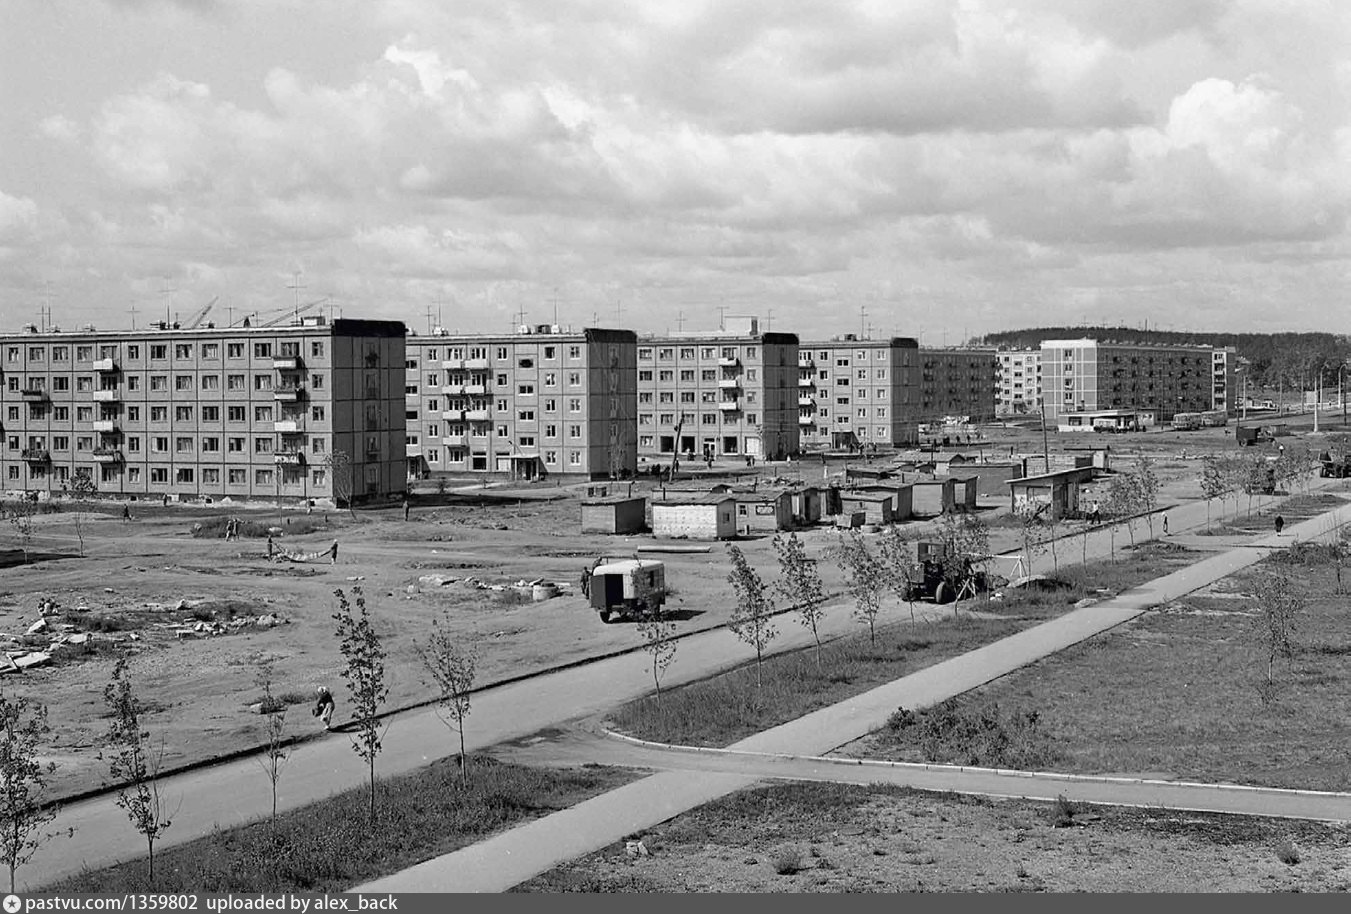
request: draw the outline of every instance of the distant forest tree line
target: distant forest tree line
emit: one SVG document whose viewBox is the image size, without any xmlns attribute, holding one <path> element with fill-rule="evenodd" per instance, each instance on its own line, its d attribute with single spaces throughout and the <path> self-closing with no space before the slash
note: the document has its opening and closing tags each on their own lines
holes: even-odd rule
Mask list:
<svg viewBox="0 0 1351 914">
<path fill-rule="evenodd" d="M 1124 327 L 1070 326 L 1019 329 L 987 334 L 975 341 L 979 345 L 1015 348 L 1038 348 L 1043 340 L 1092 338 L 1104 343 L 1110 342 L 1135 344 L 1232 346 L 1250 365 L 1249 386 L 1274 388 L 1282 385 L 1289 389 L 1314 389 L 1320 369 L 1325 388 L 1337 386 L 1339 367 L 1351 360 L 1351 337 L 1319 332 L 1249 333 L 1216 332 L 1210 333 L 1159 330 Z"/>
</svg>

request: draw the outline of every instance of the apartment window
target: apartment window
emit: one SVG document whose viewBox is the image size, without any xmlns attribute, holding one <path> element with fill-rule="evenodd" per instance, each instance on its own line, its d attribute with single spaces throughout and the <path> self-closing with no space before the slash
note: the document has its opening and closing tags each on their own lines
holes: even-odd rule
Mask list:
<svg viewBox="0 0 1351 914">
<path fill-rule="evenodd" d="M 315 421 L 325 421 L 326 410 L 324 406 L 313 406 L 311 409 L 311 418 Z"/>
<path fill-rule="evenodd" d="M 240 342 L 227 343 L 227 358 L 242 358 L 244 354 L 244 344 Z"/>
<path fill-rule="evenodd" d="M 219 343 L 202 343 L 201 354 L 203 359 L 215 359 L 219 358 Z"/>
<path fill-rule="evenodd" d="M 227 377 L 227 390 L 245 390 L 245 375 L 241 374 L 229 374 Z"/>
<path fill-rule="evenodd" d="M 520 410 L 518 413 L 518 421 L 529 421 L 533 422 L 535 419 L 535 410 Z"/>
<path fill-rule="evenodd" d="M 570 451 L 568 455 L 568 461 L 570 466 L 579 466 L 581 463 L 581 455 L 579 451 Z"/>
<path fill-rule="evenodd" d="M 312 389 L 317 390 L 324 388 L 324 375 L 321 373 L 312 373 L 309 375 Z"/>
<path fill-rule="evenodd" d="M 140 346 L 136 344 L 130 344 L 127 348 L 127 357 L 132 360 L 140 360 Z"/>
<path fill-rule="evenodd" d="M 230 453 L 244 453 L 246 439 L 242 437 L 229 437 L 227 440 L 227 451 Z"/>
<path fill-rule="evenodd" d="M 54 346 L 52 350 L 52 362 L 64 362 L 69 361 L 69 347 L 65 346 Z"/>
<path fill-rule="evenodd" d="M 227 406 L 227 421 L 232 422 L 245 422 L 247 419 L 246 407 L 242 406 Z"/>
<path fill-rule="evenodd" d="M 272 485 L 274 480 L 274 472 L 270 469 L 257 469 L 255 472 L 255 485 L 262 486 Z"/>
<path fill-rule="evenodd" d="M 70 379 L 68 377 L 58 376 L 53 378 L 52 379 L 52 390 L 55 392 L 64 392 L 69 390 L 69 383 Z"/>
<path fill-rule="evenodd" d="M 166 436 L 156 436 L 151 438 L 151 451 L 154 453 L 167 453 L 169 449 L 169 438 Z"/>
<path fill-rule="evenodd" d="M 638 420 L 639 425 L 648 425 L 652 424 L 652 414 L 648 413 L 639 413 Z"/>
<path fill-rule="evenodd" d="M 141 440 L 139 436 L 128 436 L 126 440 L 126 448 L 128 452 L 139 453 L 141 449 Z"/>
<path fill-rule="evenodd" d="M 31 362 L 41 362 L 45 360 L 45 347 L 29 347 L 28 354 L 28 360 Z"/>
<path fill-rule="evenodd" d="M 695 371 L 692 369 L 682 369 L 680 372 L 680 380 L 683 382 L 687 381 L 692 383 L 695 379 Z"/>
<path fill-rule="evenodd" d="M 653 375 L 652 370 L 640 370 L 638 373 L 638 379 L 640 382 L 645 381 L 649 382 L 652 381 Z"/>
<path fill-rule="evenodd" d="M 150 469 L 150 482 L 153 484 L 168 484 L 168 468 L 155 467 Z"/>
<path fill-rule="evenodd" d="M 175 344 L 174 359 L 188 359 L 192 358 L 192 345 L 185 343 Z"/>
<path fill-rule="evenodd" d="M 716 381 L 716 370 L 706 369 L 701 372 L 701 381 Z"/>
<path fill-rule="evenodd" d="M 428 387 L 436 387 L 440 386 L 439 374 L 434 372 L 427 374 L 426 383 Z M 416 388 L 411 392 L 416 393 Z"/>
<path fill-rule="evenodd" d="M 201 375 L 201 390 L 219 390 L 219 376 L 214 374 Z"/>
<path fill-rule="evenodd" d="M 638 359 L 641 360 L 650 361 L 653 356 L 653 350 L 649 347 L 639 347 L 637 355 Z"/>
<path fill-rule="evenodd" d="M 716 425 L 718 421 L 718 417 L 716 413 L 706 413 L 701 415 L 701 424 L 706 425 Z"/>
<path fill-rule="evenodd" d="M 581 351 L 580 346 L 574 345 L 569 347 L 568 358 L 574 360 L 579 359 L 581 355 Z"/>
<path fill-rule="evenodd" d="M 20 408 L 17 406 L 9 406 L 7 415 L 9 421 L 16 422 L 20 420 Z"/>
<path fill-rule="evenodd" d="M 680 397 L 680 403 L 689 403 L 691 404 L 695 402 L 695 396 L 694 392 L 691 391 L 687 392 L 681 392 Z"/>
<path fill-rule="evenodd" d="M 534 368 L 534 359 L 529 357 L 524 357 L 518 360 L 518 365 L 520 369 L 530 369 Z M 499 356 L 500 358 L 505 356 Z"/>
<path fill-rule="evenodd" d="M 496 428 L 496 436 L 504 438 L 508 435 L 508 426 L 504 424 L 499 424 Z"/>
<path fill-rule="evenodd" d="M 218 453 L 220 450 L 220 439 L 217 437 L 203 437 L 201 444 L 201 451 L 205 453 Z"/>
<path fill-rule="evenodd" d="M 553 398 L 544 399 L 544 411 L 549 412 L 557 412 L 557 400 Z"/>
<path fill-rule="evenodd" d="M 254 440 L 254 446 L 253 451 L 257 454 L 262 454 L 271 453 L 273 449 L 273 439 L 270 437 L 256 437 Z"/>
<path fill-rule="evenodd" d="M 316 436 L 311 439 L 311 451 L 315 454 L 321 454 L 325 453 L 326 447 L 326 439 Z"/>
<path fill-rule="evenodd" d="M 568 405 L 569 412 L 577 413 L 581 411 L 581 398 L 569 398 Z"/>
<path fill-rule="evenodd" d="M 175 390 L 180 391 L 192 391 L 192 375 L 177 375 L 175 378 Z"/>
<path fill-rule="evenodd" d="M 681 347 L 679 350 L 679 359 L 693 359 L 695 351 L 694 347 Z"/>
<path fill-rule="evenodd" d="M 269 422 L 273 421 L 273 407 L 269 406 L 256 406 L 254 412 L 254 422 Z"/>
<path fill-rule="evenodd" d="M 569 426 L 569 437 L 572 439 L 581 439 L 581 426 L 575 424 Z"/>
<path fill-rule="evenodd" d="M 674 380 L 674 372 L 671 370 L 660 370 L 658 374 L 658 380 L 662 382 L 669 382 Z"/>
<path fill-rule="evenodd" d="M 751 426 L 758 425 L 758 418 L 757 414 L 753 413 L 746 413 L 746 423 Z"/>
<path fill-rule="evenodd" d="M 127 420 L 130 422 L 140 422 L 140 406 L 127 406 Z"/>
<path fill-rule="evenodd" d="M 228 469 L 228 483 L 235 485 L 242 485 L 246 483 L 246 471 L 243 469 Z"/>
<path fill-rule="evenodd" d="M 254 358 L 270 358 L 272 355 L 272 344 L 265 342 L 255 342 L 253 349 Z"/>
<path fill-rule="evenodd" d="M 323 357 L 324 353 L 324 341 L 315 340 L 311 342 L 311 357 L 318 358 Z M 431 350 L 429 357 L 435 359 L 435 350 Z"/>
<path fill-rule="evenodd" d="M 550 438 L 557 437 L 557 426 L 553 424 L 547 424 L 544 428 L 544 436 Z"/>
<path fill-rule="evenodd" d="M 151 406 L 150 416 L 151 422 L 165 422 L 168 418 L 168 406 Z"/>
<path fill-rule="evenodd" d="M 192 406 L 177 406 L 175 409 L 175 421 L 192 421 Z"/>
<path fill-rule="evenodd" d="M 175 452 L 180 454 L 185 453 L 191 453 L 194 449 L 194 443 L 192 438 L 184 436 L 175 438 Z"/>
<path fill-rule="evenodd" d="M 267 391 L 273 389 L 272 376 L 269 374 L 256 374 L 254 377 L 254 385 L 253 389 L 257 391 Z"/>
<path fill-rule="evenodd" d="M 535 388 L 533 384 L 522 384 L 518 386 L 518 395 L 523 396 L 533 396 L 535 393 Z"/>
<path fill-rule="evenodd" d="M 52 439 L 52 450 L 64 451 L 69 449 L 69 438 L 66 436 L 54 436 Z"/>
<path fill-rule="evenodd" d="M 53 410 L 53 420 L 60 422 L 69 421 L 69 407 L 61 406 L 56 406 Z"/>
<path fill-rule="evenodd" d="M 202 471 L 202 483 L 208 485 L 218 485 L 220 480 L 219 475 L 219 469 L 215 468 L 204 468 Z"/>
<path fill-rule="evenodd" d="M 496 352 L 496 358 L 499 360 L 503 360 L 507 359 L 508 355 L 507 348 L 505 347 L 497 347 Z"/>
<path fill-rule="evenodd" d="M 506 398 L 498 398 L 495 402 L 495 411 L 502 412 L 508 409 L 508 402 Z"/>
<path fill-rule="evenodd" d="M 167 358 L 167 346 L 164 344 L 152 344 L 150 347 L 150 360 L 163 360 Z"/>
<path fill-rule="evenodd" d="M 535 447 L 535 440 L 534 436 L 522 436 L 518 444 L 522 447 Z"/>
<path fill-rule="evenodd" d="M 543 377 L 543 384 L 546 386 L 556 386 L 557 382 L 557 376 L 555 372 L 546 372 Z"/>
</svg>

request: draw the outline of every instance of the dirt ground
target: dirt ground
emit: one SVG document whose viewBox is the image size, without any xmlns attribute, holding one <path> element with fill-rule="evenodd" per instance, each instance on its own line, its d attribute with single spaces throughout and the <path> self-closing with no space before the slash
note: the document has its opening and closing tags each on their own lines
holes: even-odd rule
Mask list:
<svg viewBox="0 0 1351 914">
<path fill-rule="evenodd" d="M 628 840 L 559 867 L 519 886 L 513 891 L 678 892 L 1344 892 L 1351 888 L 1351 857 L 1346 826 L 1297 821 L 1117 807 L 1080 807 L 1057 824 L 1057 804 L 926 793 L 895 788 L 818 784 L 789 784 L 750 789 L 694 810 L 630 840 L 641 841 L 646 854 L 630 853 Z"/>
<path fill-rule="evenodd" d="M 251 709 L 263 694 L 258 684 L 260 662 L 271 664 L 274 692 L 295 705 L 286 725 L 293 734 L 317 728 L 308 711 L 314 687 L 327 683 L 339 699 L 338 720 L 345 719 L 339 656 L 333 630 L 334 590 L 361 585 L 388 650 L 389 708 L 431 698 L 413 650 L 418 638 L 444 609 L 453 629 L 481 641 L 480 685 L 639 644 L 632 624 L 603 625 L 576 590 L 581 569 L 598 556 L 629 556 L 652 537 L 579 535 L 581 485 L 558 486 L 546 481 L 519 490 L 455 486 L 442 496 L 424 483 L 406 523 L 398 507 L 358 511 L 356 522 L 329 511 L 330 528 L 292 536 L 276 507 L 134 507 L 136 519 L 124 524 L 117 505 L 85 519 L 86 557 L 80 559 L 71 513 L 38 515 L 31 549 L 68 557 L 0 568 L 0 632 L 20 637 L 40 617 L 39 604 L 54 600 L 57 611 L 47 619 L 55 632 L 78 611 L 87 630 L 90 617 L 112 616 L 80 656 L 0 678 L 4 689 L 39 697 L 49 705 L 56 736 L 50 757 L 58 766 L 54 787 L 64 795 L 98 787 L 105 773 L 95 757 L 106 725 L 102 694 L 119 647 L 133 653 L 129 675 L 152 711 L 144 723 L 165 736 L 167 768 L 258 745 L 263 739 L 262 717 Z M 1155 453 L 1164 502 L 1195 496 L 1199 462 L 1179 456 L 1234 448 L 1231 430 L 1110 436 L 1052 436 L 1052 449 L 1110 443 L 1117 468 L 1132 470 L 1133 453 Z M 674 594 L 669 603 L 683 632 L 725 622 L 731 601 L 724 547 L 712 543 L 706 554 L 663 555 Z M 276 544 L 292 552 L 317 552 L 339 539 L 338 564 L 268 562 L 265 539 L 194 539 L 192 525 L 225 514 L 269 519 L 283 528 Z M 1040 454 L 1039 430 L 988 427 L 980 447 Z M 740 544 L 767 581 L 778 575 L 768 537 Z M 571 585 L 557 598 L 537 603 L 512 583 L 540 579 Z M 762 476 L 819 478 L 819 464 L 802 462 L 756 468 Z M 820 528 L 803 533 L 810 554 L 820 556 L 836 539 L 832 530 Z M 991 538 L 995 551 L 1016 546 L 1017 530 L 995 525 Z M 828 589 L 838 590 L 839 573 L 828 559 L 820 564 Z M 994 521 L 1007 502 L 984 499 L 981 516 Z M 221 624 L 179 635 L 184 621 L 194 628 L 204 614 Z M 500 589 L 481 589 L 464 581 L 467 576 Z M 278 624 L 258 626 L 258 616 L 275 617 Z M 251 624 L 230 626 L 229 613 Z M 21 545 L 11 529 L 9 546 Z M 633 491 L 651 490 L 644 480 Z"/>
</svg>

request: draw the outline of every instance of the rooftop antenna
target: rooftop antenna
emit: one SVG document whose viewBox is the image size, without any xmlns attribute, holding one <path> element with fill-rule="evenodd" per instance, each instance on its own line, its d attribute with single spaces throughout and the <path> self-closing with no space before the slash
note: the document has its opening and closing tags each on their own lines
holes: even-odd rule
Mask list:
<svg viewBox="0 0 1351 914">
<path fill-rule="evenodd" d="M 558 293 L 558 288 L 556 285 L 553 290 L 553 325 L 558 325 L 558 302 L 559 298 Z"/>
<path fill-rule="evenodd" d="M 622 297 L 617 294 L 615 302 L 616 324 L 617 327 L 622 327 L 623 322 L 622 313 L 623 308 L 622 303 Z"/>
<path fill-rule="evenodd" d="M 42 318 L 44 332 L 52 326 L 51 303 L 51 280 L 48 279 L 44 281 L 44 307 L 45 313 Z"/>
<path fill-rule="evenodd" d="M 427 324 L 427 332 L 430 336 L 432 328 L 432 307 L 429 303 L 425 309 Z"/>
<path fill-rule="evenodd" d="M 866 319 L 867 313 L 866 308 L 866 304 L 860 304 L 860 335 L 866 337 Z"/>
<path fill-rule="evenodd" d="M 300 270 L 296 270 L 293 274 L 293 283 L 286 285 L 287 288 L 293 289 L 294 293 L 294 305 L 295 311 L 294 315 L 296 324 L 299 324 L 299 291 L 307 287 L 299 281 L 302 274 Z"/>
<path fill-rule="evenodd" d="M 773 316 L 773 309 L 768 307 L 766 315 L 766 332 L 768 332 L 772 324 Z"/>
<path fill-rule="evenodd" d="M 725 324 L 726 308 L 725 304 L 722 304 L 717 307 L 719 314 L 719 330 L 721 331 L 725 330 Z"/>
<path fill-rule="evenodd" d="M 678 329 L 678 332 L 683 332 L 683 328 L 685 320 L 683 310 L 678 312 L 676 320 Z"/>
<path fill-rule="evenodd" d="M 131 316 L 131 329 L 136 330 L 136 315 L 139 311 L 137 310 L 134 301 L 128 309 Z"/>
<path fill-rule="evenodd" d="M 166 325 L 171 323 L 170 313 L 172 304 L 172 294 L 177 290 L 171 285 L 169 277 L 164 276 L 161 292 L 165 299 L 165 319 Z"/>
</svg>

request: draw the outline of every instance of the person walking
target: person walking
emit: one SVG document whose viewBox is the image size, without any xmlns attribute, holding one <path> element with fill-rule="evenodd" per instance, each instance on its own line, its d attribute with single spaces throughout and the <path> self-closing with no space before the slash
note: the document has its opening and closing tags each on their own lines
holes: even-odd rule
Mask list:
<svg viewBox="0 0 1351 914">
<path fill-rule="evenodd" d="M 124 504 L 122 515 L 122 520 L 124 523 L 131 520 L 129 505 Z"/>
<path fill-rule="evenodd" d="M 1165 536 L 1170 535 L 1168 514 L 1164 513 L 1162 517 L 1162 529 Z"/>
<path fill-rule="evenodd" d="M 332 718 L 335 708 L 335 701 L 330 691 L 324 686 L 319 686 L 316 690 L 316 705 L 312 712 L 312 716 L 319 718 L 322 722 L 326 731 L 330 730 Z"/>
<path fill-rule="evenodd" d="M 406 496 L 402 501 L 403 519 L 406 523 L 409 519 L 410 511 L 410 503 Z"/>
<path fill-rule="evenodd" d="M 1284 523 L 1283 516 L 1277 515 L 1274 520 L 1275 534 L 1280 535 L 1283 529 Z"/>
<path fill-rule="evenodd" d="M 336 561 L 338 556 L 338 542 L 335 538 L 329 550 L 332 565 L 336 565 Z"/>
<path fill-rule="evenodd" d="M 267 556 L 269 561 L 271 561 L 275 554 L 275 547 L 273 537 L 269 534 L 267 541 Z"/>
</svg>

